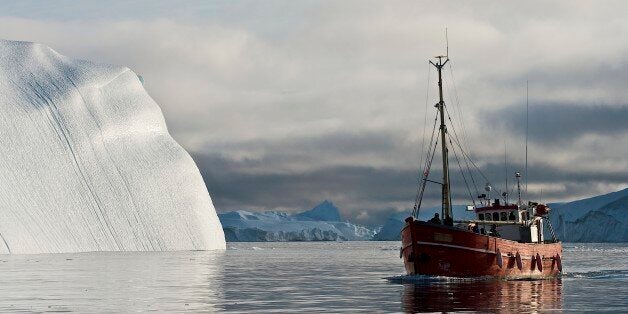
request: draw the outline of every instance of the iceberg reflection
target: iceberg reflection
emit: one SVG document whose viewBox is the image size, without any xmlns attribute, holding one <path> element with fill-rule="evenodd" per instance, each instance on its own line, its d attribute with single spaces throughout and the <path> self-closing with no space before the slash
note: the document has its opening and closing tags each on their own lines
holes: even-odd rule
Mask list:
<svg viewBox="0 0 628 314">
<path fill-rule="evenodd" d="M 162 311 L 167 312 L 192 311 L 217 312 L 223 296 L 223 277 L 224 251 L 180 251 L 178 252 L 104 252 L 69 254 L 13 255 L 4 255 L 0 263 L 3 274 L 0 279 L 0 312 L 11 312 L 26 311 L 30 312 L 53 311 L 100 312 L 127 312 Z"/>
</svg>

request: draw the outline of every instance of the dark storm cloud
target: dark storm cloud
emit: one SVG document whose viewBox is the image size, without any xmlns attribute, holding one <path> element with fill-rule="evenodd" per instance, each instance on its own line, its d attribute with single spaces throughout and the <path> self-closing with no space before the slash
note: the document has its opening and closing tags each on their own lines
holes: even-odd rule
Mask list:
<svg viewBox="0 0 628 314">
<path fill-rule="evenodd" d="M 568 103 L 546 103 L 539 105 L 533 105 L 529 107 L 529 139 L 547 145 L 554 145 L 559 141 L 572 141 L 589 134 L 609 136 L 622 134 L 628 131 L 628 105 L 592 105 Z M 481 116 L 485 117 L 483 123 L 520 137 L 525 134 L 526 125 L 525 104 L 518 104 Z M 491 119 L 485 118 L 490 116 Z"/>
<path fill-rule="evenodd" d="M 194 157 L 201 170 L 208 188 L 219 211 L 243 209 L 281 209 L 295 212 L 308 209 L 325 199 L 331 200 L 339 206 L 344 216 L 368 225 L 380 224 L 383 218 L 394 212 L 411 209 L 416 193 L 419 172 L 414 168 L 403 168 L 360 166 L 339 166 L 313 167 L 300 171 L 282 172 L 272 170 L 278 164 L 253 158 L 238 160 L 229 159 L 219 155 L 197 153 Z M 628 181 L 628 173 L 621 171 L 600 172 L 577 168 L 561 170 L 550 164 L 538 163 L 530 166 L 529 177 L 530 190 L 528 195 L 534 200 L 572 199 L 577 195 L 594 195 L 598 184 L 619 184 Z M 471 178 L 465 168 L 468 190 L 458 168 L 452 158 L 452 188 L 455 202 L 459 204 L 470 204 L 470 198 L 482 193 L 486 182 L 477 171 L 473 171 L 474 187 Z M 506 169 L 504 164 L 490 163 L 480 167 L 494 188 L 493 197 L 497 197 L 505 188 Z M 514 171 L 523 171 L 524 164 L 513 163 L 508 165 L 509 192 L 512 200 L 516 195 Z M 434 206 L 439 200 L 440 187 L 435 184 L 428 184 L 424 206 Z M 341 145 L 324 147 L 326 155 L 343 155 L 344 151 Z M 440 165 L 435 162 L 431 176 L 431 180 L 440 181 Z M 309 147 L 317 147 L 318 139 L 310 143 L 305 139 L 300 139 L 304 151 Z M 258 170 L 260 165 L 268 165 L 267 172 L 249 171 L 253 168 Z M 279 152 L 276 156 L 284 156 L 281 162 L 292 163 L 285 155 Z M 357 218 L 362 211 L 368 212 L 368 216 Z M 263 160 L 273 160 L 273 154 L 266 156 Z M 377 146 L 373 146 L 373 153 L 377 152 Z M 388 204 L 397 204 L 393 208 Z"/>
<path fill-rule="evenodd" d="M 501 77 L 492 77 L 493 84 L 497 85 L 508 86 L 512 88 L 521 88 L 527 80 L 531 87 L 531 96 L 535 96 L 535 93 L 545 93 L 550 90 L 561 91 L 557 88 L 578 89 L 583 98 L 589 99 L 593 99 L 599 95 L 597 93 L 599 89 L 604 88 L 617 94 L 614 95 L 607 94 L 600 98 L 615 98 L 612 96 L 622 95 L 622 91 L 625 91 L 625 82 L 628 81 L 628 64 L 622 59 L 626 49 L 621 47 L 612 58 L 618 58 L 616 62 L 603 63 L 598 60 L 583 60 L 575 57 L 567 62 L 557 62 L 551 65 L 547 64 L 536 66 L 532 66 L 527 69 L 520 75 L 505 75 Z"/>
<path fill-rule="evenodd" d="M 356 204 L 360 204 L 372 202 L 377 203 L 413 199 L 417 172 L 413 170 L 380 169 L 369 167 L 336 166 L 293 173 L 267 173 L 253 174 L 246 170 L 254 161 L 233 161 L 217 156 L 195 155 L 194 158 L 201 169 L 209 190 L 212 194 L 217 208 L 225 210 L 260 206 L 269 208 L 286 207 L 291 207 L 295 204 L 306 204 L 301 209 L 306 209 L 327 198 L 331 197 L 356 199 Z M 354 204 L 344 204 L 356 208 Z"/>
<path fill-rule="evenodd" d="M 604 172 L 596 171 L 580 168 L 576 165 L 572 168 L 568 169 L 561 169 L 547 163 L 537 163 L 529 165 L 528 173 L 528 183 L 532 185 L 567 185 L 571 188 L 567 188 L 556 190 L 546 190 L 542 193 L 547 197 L 552 199 L 569 197 L 570 195 L 578 195 L 587 194 L 595 190 L 596 184 L 620 184 L 628 180 L 628 172 L 624 171 L 614 171 L 611 169 Z M 499 190 L 504 191 L 506 177 L 505 164 L 488 164 L 481 168 L 486 176 L 492 179 L 491 183 Z M 512 163 L 508 165 L 509 173 L 508 171 L 509 190 L 512 196 L 516 187 L 516 183 L 514 173 L 519 172 L 524 175 L 525 164 Z M 538 197 L 541 192 L 537 187 L 535 190 L 529 190 L 530 194 L 534 194 Z M 522 178 L 521 185 L 525 185 L 525 178 Z"/>
<path fill-rule="evenodd" d="M 366 225 L 381 224 L 393 209 L 387 207 L 386 201 L 403 201 L 410 209 L 414 191 L 413 175 L 409 172 L 387 169 L 375 169 L 367 167 L 336 167 L 310 171 L 302 173 L 266 174 L 252 174 L 239 172 L 217 171 L 218 167 L 209 163 L 202 174 L 214 201 L 215 207 L 220 211 L 243 209 L 279 209 L 294 212 L 306 210 L 327 199 L 333 201 L 341 210 L 342 216 Z M 359 218 L 360 211 L 368 212 L 368 218 Z M 201 156 L 196 160 L 203 160 Z"/>
</svg>

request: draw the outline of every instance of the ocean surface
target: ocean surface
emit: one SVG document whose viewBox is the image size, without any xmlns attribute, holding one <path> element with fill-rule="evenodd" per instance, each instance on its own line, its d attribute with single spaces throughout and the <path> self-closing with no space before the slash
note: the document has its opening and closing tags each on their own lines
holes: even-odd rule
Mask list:
<svg viewBox="0 0 628 314">
<path fill-rule="evenodd" d="M 153 253 L 97 253 L 22 255 L 0 255 L 0 312 L 131 312 L 140 311 L 187 312 L 191 311 L 212 312 L 221 311 L 239 313 L 263 312 L 395 312 L 448 311 L 514 312 L 563 311 L 628 312 L 628 244 L 564 244 L 564 276 L 556 280 L 522 281 L 423 279 L 414 284 L 401 284 L 389 279 L 403 274 L 403 264 L 399 256 L 399 242 L 294 242 L 290 243 L 228 243 L 228 250 L 221 252 L 198 251 Z"/>
</svg>

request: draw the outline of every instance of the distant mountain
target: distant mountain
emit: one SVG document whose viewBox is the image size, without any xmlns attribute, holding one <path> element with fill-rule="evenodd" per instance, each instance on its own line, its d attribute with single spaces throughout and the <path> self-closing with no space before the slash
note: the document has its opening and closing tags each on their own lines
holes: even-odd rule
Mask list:
<svg viewBox="0 0 628 314">
<path fill-rule="evenodd" d="M 339 210 L 332 202 L 326 200 L 310 210 L 296 215 L 295 218 L 302 220 L 325 221 L 341 221 Z"/>
<path fill-rule="evenodd" d="M 405 224 L 405 218 L 409 217 L 411 213 L 405 212 L 401 212 L 390 215 L 380 230 L 373 238 L 373 240 L 382 241 L 389 241 L 400 240 L 400 234 L 401 230 Z"/>
<path fill-rule="evenodd" d="M 553 208 L 550 214 L 550 218 L 555 231 L 558 238 L 566 242 L 628 242 L 628 188 L 623 190 L 603 195 L 562 204 Z"/>
<path fill-rule="evenodd" d="M 338 209 L 331 201 L 325 201 L 310 210 L 293 215 L 283 212 L 272 211 L 262 212 L 235 211 L 218 214 L 227 241 L 327 241 L 350 240 L 382 240 L 395 241 L 400 240 L 400 233 L 410 212 L 398 212 L 390 215 L 380 228 L 371 229 L 348 222 L 342 222 Z M 554 230 L 559 239 L 566 242 L 628 242 L 628 188 L 620 191 L 571 202 L 550 204 L 551 209 L 550 218 Z M 453 210 L 455 219 L 474 219 L 474 213 L 466 210 L 466 206 L 454 205 Z M 421 209 L 418 219 L 425 221 L 433 217 L 434 213 L 440 213 L 440 206 Z M 545 237 L 549 237 L 548 229 Z"/>
<path fill-rule="evenodd" d="M 222 224 L 227 242 L 304 241 L 327 241 L 350 240 L 371 240 L 375 232 L 365 227 L 348 222 L 342 222 L 340 217 L 338 208 L 329 201 L 325 201 L 312 209 L 294 216 L 284 212 L 271 211 L 261 212 L 235 211 L 217 214 Z"/>
</svg>

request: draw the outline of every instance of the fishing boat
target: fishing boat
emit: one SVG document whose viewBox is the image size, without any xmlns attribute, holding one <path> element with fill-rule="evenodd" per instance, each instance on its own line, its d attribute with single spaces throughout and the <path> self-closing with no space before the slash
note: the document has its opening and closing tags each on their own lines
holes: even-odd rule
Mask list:
<svg viewBox="0 0 628 314">
<path fill-rule="evenodd" d="M 405 224 L 401 231 L 402 245 L 400 255 L 403 259 L 407 275 L 445 276 L 450 277 L 492 277 L 510 279 L 552 278 L 560 275 L 562 271 L 562 244 L 555 236 L 548 217 L 550 209 L 546 204 L 522 200 L 521 173 L 516 171 L 517 195 L 516 202 L 508 202 L 508 188 L 500 195 L 504 198 L 491 199 L 492 186 L 482 173 L 487 182 L 483 194 L 471 198 L 472 204 L 466 209 L 473 212 L 473 219 L 455 219 L 452 210 L 452 199 L 450 187 L 449 151 L 453 151 L 470 195 L 473 195 L 467 181 L 474 181 L 471 169 L 482 171 L 474 163 L 454 128 L 449 133 L 446 121 L 451 119 L 443 98 L 442 70 L 449 61 L 449 56 L 438 56 L 428 62 L 438 71 L 438 86 L 439 100 L 434 107 L 437 109 L 431 141 L 429 144 L 412 215 L 405 219 Z M 436 214 L 428 221 L 422 221 L 418 219 L 427 183 L 441 186 L 441 215 Z M 442 181 L 438 182 L 430 178 L 430 169 L 439 144 L 442 158 Z M 552 235 L 551 239 L 545 239 L 543 230 L 547 226 Z M 464 167 L 465 163 L 469 172 L 465 177 Z M 527 173 L 527 143 L 526 145 L 526 175 Z"/>
</svg>

